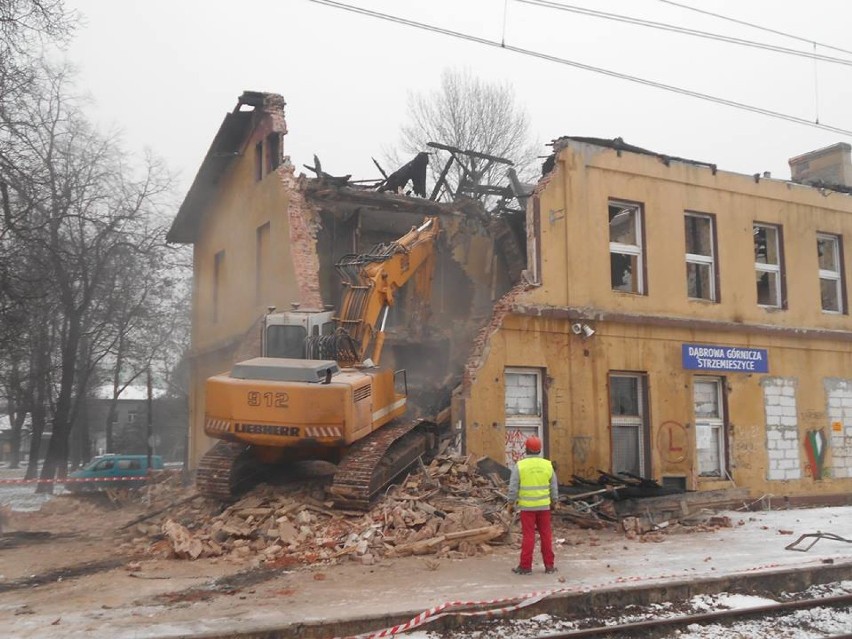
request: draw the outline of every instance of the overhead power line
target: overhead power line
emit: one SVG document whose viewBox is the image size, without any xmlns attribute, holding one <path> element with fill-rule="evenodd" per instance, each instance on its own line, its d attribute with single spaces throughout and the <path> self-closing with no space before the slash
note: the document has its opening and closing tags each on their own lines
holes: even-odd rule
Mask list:
<svg viewBox="0 0 852 639">
<path fill-rule="evenodd" d="M 698 13 L 752 28 L 766 32 L 782 36 L 806 43 L 810 44 L 814 44 L 823 48 L 833 50 L 852 55 L 852 50 L 849 50 L 790 33 L 770 28 L 750 22 L 727 16 L 670 0 L 659 0 L 660 2 Z"/>
<path fill-rule="evenodd" d="M 520 54 L 651 87 L 755 113 L 769 117 L 816 128 L 847 136 L 852 136 L 852 130 L 845 129 L 816 122 L 795 116 L 751 105 L 638 77 L 530 50 L 416 21 L 347 4 L 333 0 L 306 0 L 310 2 L 382 20 L 460 39 L 479 44 L 502 49 Z"/>
<path fill-rule="evenodd" d="M 692 36 L 712 40 L 789 55 L 841 65 L 852 66 L 852 60 L 789 48 L 765 43 L 682 27 L 676 25 L 646 20 L 629 16 L 594 10 L 547 0 L 515 0 L 520 3 L 594 17 Z"/>
</svg>

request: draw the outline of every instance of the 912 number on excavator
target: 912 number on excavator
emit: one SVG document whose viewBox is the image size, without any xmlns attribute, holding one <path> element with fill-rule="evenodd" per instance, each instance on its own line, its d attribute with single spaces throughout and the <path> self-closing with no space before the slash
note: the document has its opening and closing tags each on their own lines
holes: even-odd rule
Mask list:
<svg viewBox="0 0 852 639">
<path fill-rule="evenodd" d="M 247 405 L 254 407 L 264 406 L 268 407 L 283 408 L 288 408 L 289 396 L 287 392 L 266 392 L 262 393 L 255 391 L 251 391 L 247 393 Z"/>
</svg>

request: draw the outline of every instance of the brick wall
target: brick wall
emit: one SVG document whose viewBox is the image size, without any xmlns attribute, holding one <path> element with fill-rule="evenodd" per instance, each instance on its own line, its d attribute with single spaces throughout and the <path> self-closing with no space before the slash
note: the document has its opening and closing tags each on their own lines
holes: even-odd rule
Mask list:
<svg viewBox="0 0 852 639">
<path fill-rule="evenodd" d="M 824 380 L 826 391 L 828 407 L 827 413 L 830 424 L 830 447 L 832 455 L 831 470 L 831 476 L 835 478 L 852 478 L 852 379 L 843 379 L 829 378 Z"/>
<path fill-rule="evenodd" d="M 769 462 L 767 480 L 788 480 L 801 478 L 801 468 L 796 396 L 796 380 L 788 378 L 768 377 L 762 381 L 764 396 L 768 460 Z"/>
<path fill-rule="evenodd" d="M 304 177 L 296 177 L 292 163 L 286 162 L 278 168 L 278 174 L 289 194 L 288 211 L 291 256 L 299 292 L 299 302 L 304 307 L 321 309 L 323 304 L 320 291 L 319 272 L 320 268 L 316 245 L 316 238 L 320 225 L 318 212 L 307 202 L 302 188 Z"/>
</svg>

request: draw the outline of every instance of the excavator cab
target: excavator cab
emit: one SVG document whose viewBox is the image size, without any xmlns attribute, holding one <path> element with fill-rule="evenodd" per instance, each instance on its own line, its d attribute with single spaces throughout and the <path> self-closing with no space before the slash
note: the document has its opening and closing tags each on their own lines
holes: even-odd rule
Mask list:
<svg viewBox="0 0 852 639">
<path fill-rule="evenodd" d="M 307 347 L 310 339 L 331 335 L 335 332 L 334 312 L 330 310 L 301 309 L 296 304 L 291 311 L 266 314 L 263 332 L 262 349 L 263 356 L 270 357 L 296 359 L 304 359 L 308 358 Z"/>
</svg>

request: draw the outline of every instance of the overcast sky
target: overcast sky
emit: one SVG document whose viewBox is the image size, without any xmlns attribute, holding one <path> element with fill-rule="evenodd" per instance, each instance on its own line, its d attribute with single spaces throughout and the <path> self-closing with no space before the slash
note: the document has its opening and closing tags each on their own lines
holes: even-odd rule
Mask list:
<svg viewBox="0 0 852 639">
<path fill-rule="evenodd" d="M 65 0 L 84 20 L 66 54 L 79 70 L 80 87 L 93 98 L 93 117 L 103 126 L 121 129 L 129 151 L 154 150 L 179 175 L 178 194 L 182 199 L 224 117 L 243 90 L 271 91 L 286 97 L 288 132 L 283 145 L 299 169 L 316 152 L 328 172 L 362 178 L 379 177 L 369 157 L 379 157 L 397 142 L 409 92 L 434 89 L 445 67 L 464 67 L 485 79 L 510 83 L 529 112 L 535 134 L 542 145 L 563 134 L 616 138 L 660 152 L 715 163 L 722 169 L 746 173 L 771 171 L 774 177 L 789 178 L 788 158 L 850 137 L 734 109 L 495 48 L 353 14 L 302 0 L 255 0 L 246 4 L 216 0 Z M 852 130 L 852 67 L 711 41 L 504 0 L 342 0 L 351 4 L 495 41 L 504 35 L 507 44 L 808 119 Z M 847 0 L 678 1 L 852 51 L 852 3 Z M 704 16 L 655 0 L 560 0 L 579 6 L 809 51 L 812 45 Z M 852 55 L 817 47 L 818 53 L 852 60 Z"/>
</svg>

